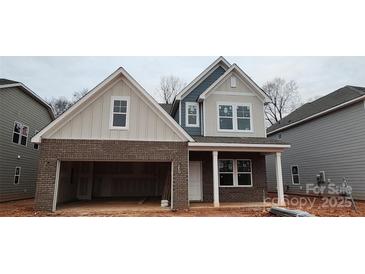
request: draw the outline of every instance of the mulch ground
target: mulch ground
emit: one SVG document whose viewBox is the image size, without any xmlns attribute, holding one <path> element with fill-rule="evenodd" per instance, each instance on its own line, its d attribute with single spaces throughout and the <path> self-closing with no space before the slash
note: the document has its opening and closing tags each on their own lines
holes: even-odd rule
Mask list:
<svg viewBox="0 0 365 274">
<path fill-rule="evenodd" d="M 135 211 L 130 209 L 118 211 L 114 210 L 109 211 L 106 209 L 96 211 L 85 208 L 78 210 L 60 210 L 55 213 L 43 212 L 34 210 L 34 199 L 28 199 L 26 200 L 14 201 L 10 202 L 0 203 L 0 216 L 5 217 L 42 217 L 51 216 L 55 217 L 59 216 L 64 217 L 94 217 L 98 216 L 123 217 L 268 217 L 272 214 L 261 208 L 209 208 L 203 208 L 177 211 L 163 210 L 150 210 L 146 211 L 142 210 Z M 357 212 L 343 203 L 341 199 L 336 200 L 332 197 L 330 202 L 327 202 L 326 198 L 322 198 L 299 196 L 287 196 L 287 208 L 304 210 L 316 216 L 331 217 L 358 217 L 365 216 L 365 201 L 360 201 L 356 202 Z"/>
</svg>

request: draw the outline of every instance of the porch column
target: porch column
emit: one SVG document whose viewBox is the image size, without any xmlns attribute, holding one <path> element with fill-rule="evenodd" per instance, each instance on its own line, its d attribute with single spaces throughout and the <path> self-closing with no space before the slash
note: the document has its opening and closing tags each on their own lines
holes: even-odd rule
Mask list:
<svg viewBox="0 0 365 274">
<path fill-rule="evenodd" d="M 218 168 L 218 151 L 213 151 L 212 156 L 213 154 L 213 187 L 214 207 L 219 207 L 219 180 L 218 175 L 219 177 Z"/>
<path fill-rule="evenodd" d="M 281 206 L 285 206 L 284 193 L 283 183 L 282 170 L 281 156 L 281 152 L 277 152 L 276 155 L 275 161 L 276 173 L 277 188 L 278 200 L 278 205 Z"/>
</svg>

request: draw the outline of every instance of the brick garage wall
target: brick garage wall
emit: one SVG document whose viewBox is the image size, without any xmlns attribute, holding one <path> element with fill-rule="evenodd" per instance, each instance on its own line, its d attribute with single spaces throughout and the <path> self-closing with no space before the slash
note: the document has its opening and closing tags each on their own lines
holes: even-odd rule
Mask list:
<svg viewBox="0 0 365 274">
<path fill-rule="evenodd" d="M 251 159 L 252 165 L 253 187 L 249 188 L 237 187 L 219 187 L 219 194 L 220 202 L 263 202 L 264 192 L 266 196 L 267 189 L 266 182 L 266 167 L 265 156 L 258 153 L 224 152 L 218 152 L 218 159 Z M 213 202 L 213 175 L 212 152 L 190 152 L 190 160 L 194 161 L 202 161 L 203 171 L 203 202 Z"/>
<path fill-rule="evenodd" d="M 134 141 L 96 140 L 66 140 L 42 139 L 41 152 L 39 163 L 35 201 L 37 210 L 52 210 L 56 169 L 57 160 L 64 161 L 164 161 L 173 162 L 173 203 L 174 209 L 183 209 L 188 208 L 188 151 L 187 142 L 156 142 Z"/>
</svg>

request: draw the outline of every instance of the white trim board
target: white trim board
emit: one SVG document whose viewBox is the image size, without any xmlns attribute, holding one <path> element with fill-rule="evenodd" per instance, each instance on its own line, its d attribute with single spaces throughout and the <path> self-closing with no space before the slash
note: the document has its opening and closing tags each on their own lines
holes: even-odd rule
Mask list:
<svg viewBox="0 0 365 274">
<path fill-rule="evenodd" d="M 220 77 L 204 92 L 199 96 L 199 101 L 205 100 L 211 93 L 212 90 L 218 85 L 227 79 L 227 78 L 234 70 L 237 74 L 237 77 L 250 89 L 255 93 L 264 101 L 268 100 L 267 96 L 259 86 L 246 75 L 243 71 L 237 64 L 234 64 Z M 249 86 L 247 84 L 248 82 Z"/>
<path fill-rule="evenodd" d="M 86 107 L 103 94 L 102 89 L 108 85 L 120 75 L 124 76 L 127 80 L 127 84 L 129 81 L 138 92 L 137 95 L 146 102 L 163 121 L 183 140 L 194 142 L 191 136 L 168 114 L 163 109 L 143 87 L 131 76 L 129 74 L 124 68 L 120 67 L 103 81 L 94 88 L 87 94 L 70 108 L 38 133 L 37 135 L 33 137 L 31 141 L 35 143 L 41 143 L 41 139 L 44 134 L 49 132 L 53 133 L 59 124 L 61 126 L 78 114 L 80 109 L 84 109 Z"/>
</svg>

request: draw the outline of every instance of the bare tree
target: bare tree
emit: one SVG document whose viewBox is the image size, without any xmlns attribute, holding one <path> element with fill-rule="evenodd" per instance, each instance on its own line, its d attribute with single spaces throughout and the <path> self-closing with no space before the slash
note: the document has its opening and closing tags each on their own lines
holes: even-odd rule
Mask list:
<svg viewBox="0 0 365 274">
<path fill-rule="evenodd" d="M 57 117 L 67 110 L 68 108 L 72 106 L 72 102 L 70 101 L 65 97 L 62 96 L 58 98 L 46 99 L 47 102 L 51 107 L 54 113 L 55 117 Z"/>
<path fill-rule="evenodd" d="M 171 75 L 169 76 L 165 76 L 161 77 L 159 90 L 158 90 L 160 98 L 163 102 L 164 103 L 168 104 L 172 103 L 176 95 L 182 88 L 186 86 L 186 84 L 179 78 L 175 76 Z"/>
<path fill-rule="evenodd" d="M 270 125 L 272 125 L 278 122 L 285 116 L 297 108 L 302 105 L 301 98 L 299 94 L 297 85 L 295 81 L 291 81 L 287 82 L 281 78 L 276 78 L 271 81 L 268 81 L 263 87 L 263 89 L 266 93 L 270 101 L 265 104 L 265 115 L 267 120 Z"/>
<path fill-rule="evenodd" d="M 68 100 L 65 96 L 61 96 L 57 98 L 54 97 L 50 99 L 46 99 L 46 101 L 51 107 L 53 111 L 56 118 L 59 116 L 68 109 L 75 103 L 84 96 L 88 93 L 88 89 L 84 88 L 83 90 L 78 92 L 74 92 L 72 99 L 73 100 Z"/>
<path fill-rule="evenodd" d="M 72 102 L 74 103 L 76 102 L 87 94 L 89 90 L 86 88 L 84 88 L 84 89 L 78 92 L 74 92 L 73 97 L 73 98 Z"/>
</svg>

